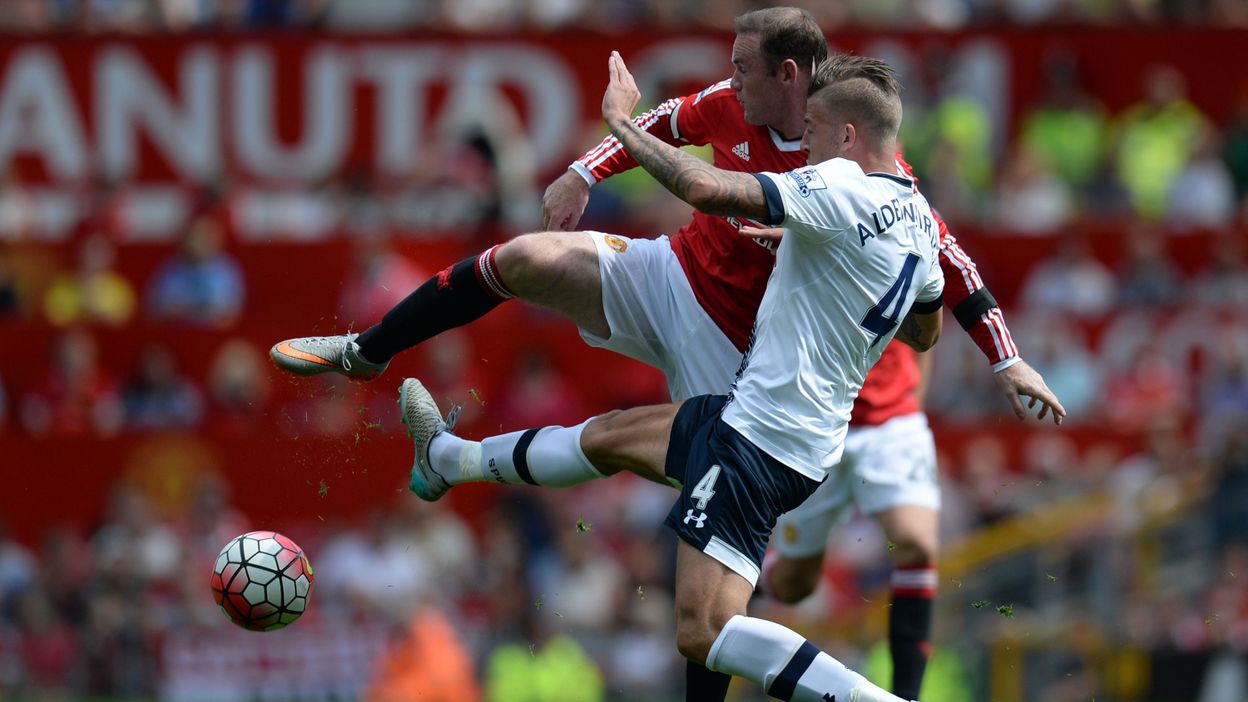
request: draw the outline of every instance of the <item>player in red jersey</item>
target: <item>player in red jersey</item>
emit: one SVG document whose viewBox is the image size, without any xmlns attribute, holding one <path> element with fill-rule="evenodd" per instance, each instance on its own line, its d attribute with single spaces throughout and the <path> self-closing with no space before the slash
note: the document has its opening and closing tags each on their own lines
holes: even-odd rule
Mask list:
<svg viewBox="0 0 1248 702">
<path fill-rule="evenodd" d="M 279 367 L 298 374 L 337 372 L 360 378 L 376 377 L 395 354 L 445 330 L 471 322 L 512 296 L 561 312 L 579 326 L 586 341 L 628 355 L 664 371 L 674 400 L 728 390 L 739 363 L 774 259 L 770 241 L 740 235 L 741 221 L 696 213 L 691 223 L 669 238 L 635 239 L 594 232 L 550 231 L 522 236 L 441 271 L 384 316 L 380 323 L 358 335 L 293 339 L 276 344 L 270 354 Z M 770 8 L 738 17 L 733 53 L 734 76 L 697 94 L 667 101 L 636 119 L 643 129 L 671 144 L 712 144 L 715 166 L 740 171 L 790 171 L 806 163 L 800 144 L 811 68 L 826 57 L 826 41 L 810 14 L 794 8 Z M 945 300 L 995 366 L 997 381 L 1021 418 L 1026 415 L 1020 395 L 1029 396 L 1059 417 L 1065 412 L 1037 373 L 1020 360 L 995 303 L 942 223 L 942 265 L 948 279 Z M 602 432 L 583 437 L 586 425 L 498 439 L 515 445 L 522 460 L 508 477 L 495 472 L 495 479 L 547 485 L 573 484 L 634 465 L 639 437 L 612 434 L 609 421 Z M 543 204 L 548 228 L 574 229 L 587 202 L 590 182 L 636 166 L 613 138 L 607 138 L 549 187 Z M 930 617 L 916 628 L 930 629 Z"/>
</svg>

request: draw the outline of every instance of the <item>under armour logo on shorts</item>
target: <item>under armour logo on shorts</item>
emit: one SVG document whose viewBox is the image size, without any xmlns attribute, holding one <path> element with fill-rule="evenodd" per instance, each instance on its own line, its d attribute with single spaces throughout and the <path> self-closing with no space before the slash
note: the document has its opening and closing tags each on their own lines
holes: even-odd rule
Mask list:
<svg viewBox="0 0 1248 702">
<path fill-rule="evenodd" d="M 695 522 L 695 528 L 703 528 L 703 524 L 709 517 L 704 513 L 699 513 L 696 517 L 694 513 L 695 509 L 689 509 L 686 516 L 683 521 L 684 524 L 688 524 L 692 521 Z"/>
</svg>

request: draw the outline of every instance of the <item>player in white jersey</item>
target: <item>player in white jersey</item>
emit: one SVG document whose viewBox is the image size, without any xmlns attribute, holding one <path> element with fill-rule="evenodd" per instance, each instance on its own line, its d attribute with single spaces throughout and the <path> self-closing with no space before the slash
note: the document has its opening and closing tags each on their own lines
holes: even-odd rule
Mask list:
<svg viewBox="0 0 1248 702">
<path fill-rule="evenodd" d="M 894 336 L 924 351 L 939 337 L 942 276 L 938 266 L 938 233 L 929 208 L 912 180 L 896 172 L 892 153 L 902 108 L 892 72 L 880 62 L 884 84 L 860 78 L 830 83 L 809 99 L 803 141 L 811 166 L 783 174 L 742 174 L 719 170 L 648 135 L 628 119 L 640 96 L 621 59 L 612 53 L 610 85 L 603 99 L 603 113 L 612 131 L 643 167 L 673 192 L 706 213 L 744 216 L 787 228 L 732 395 L 696 397 L 682 404 L 640 408 L 590 421 L 627 423 L 652 443 L 648 461 L 684 478 L 682 491 L 666 522 L 680 535 L 677 569 L 677 644 L 686 657 L 716 671 L 750 678 L 781 700 L 899 701 L 781 625 L 744 616 L 775 518 L 803 502 L 838 462 L 853 400 L 872 364 Z M 411 487 L 425 499 L 437 499 L 452 483 L 483 479 L 486 471 L 518 481 L 527 472 L 538 434 L 525 432 L 507 443 L 467 442 L 449 433 L 432 398 L 415 379 L 407 379 L 401 390 L 402 413 L 418 449 Z"/>
</svg>

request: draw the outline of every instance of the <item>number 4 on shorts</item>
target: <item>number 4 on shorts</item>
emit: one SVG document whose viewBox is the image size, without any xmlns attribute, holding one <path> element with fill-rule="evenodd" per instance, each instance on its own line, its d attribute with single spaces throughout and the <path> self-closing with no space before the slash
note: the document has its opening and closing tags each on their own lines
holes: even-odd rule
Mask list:
<svg viewBox="0 0 1248 702">
<path fill-rule="evenodd" d="M 696 509 L 701 511 L 705 511 L 708 501 L 715 495 L 714 485 L 720 475 L 721 467 L 717 464 L 713 464 L 693 488 L 691 496 L 697 500 Z"/>
</svg>

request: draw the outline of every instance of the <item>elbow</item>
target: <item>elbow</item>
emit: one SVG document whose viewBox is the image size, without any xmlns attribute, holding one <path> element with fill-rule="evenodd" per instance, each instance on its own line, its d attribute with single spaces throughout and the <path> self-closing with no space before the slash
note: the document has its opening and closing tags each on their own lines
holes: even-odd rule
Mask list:
<svg viewBox="0 0 1248 702">
<path fill-rule="evenodd" d="M 713 214 L 715 213 L 715 200 L 717 189 L 710 178 L 699 177 L 692 180 L 686 188 L 683 199 L 689 204 L 701 211 Z"/>
</svg>

